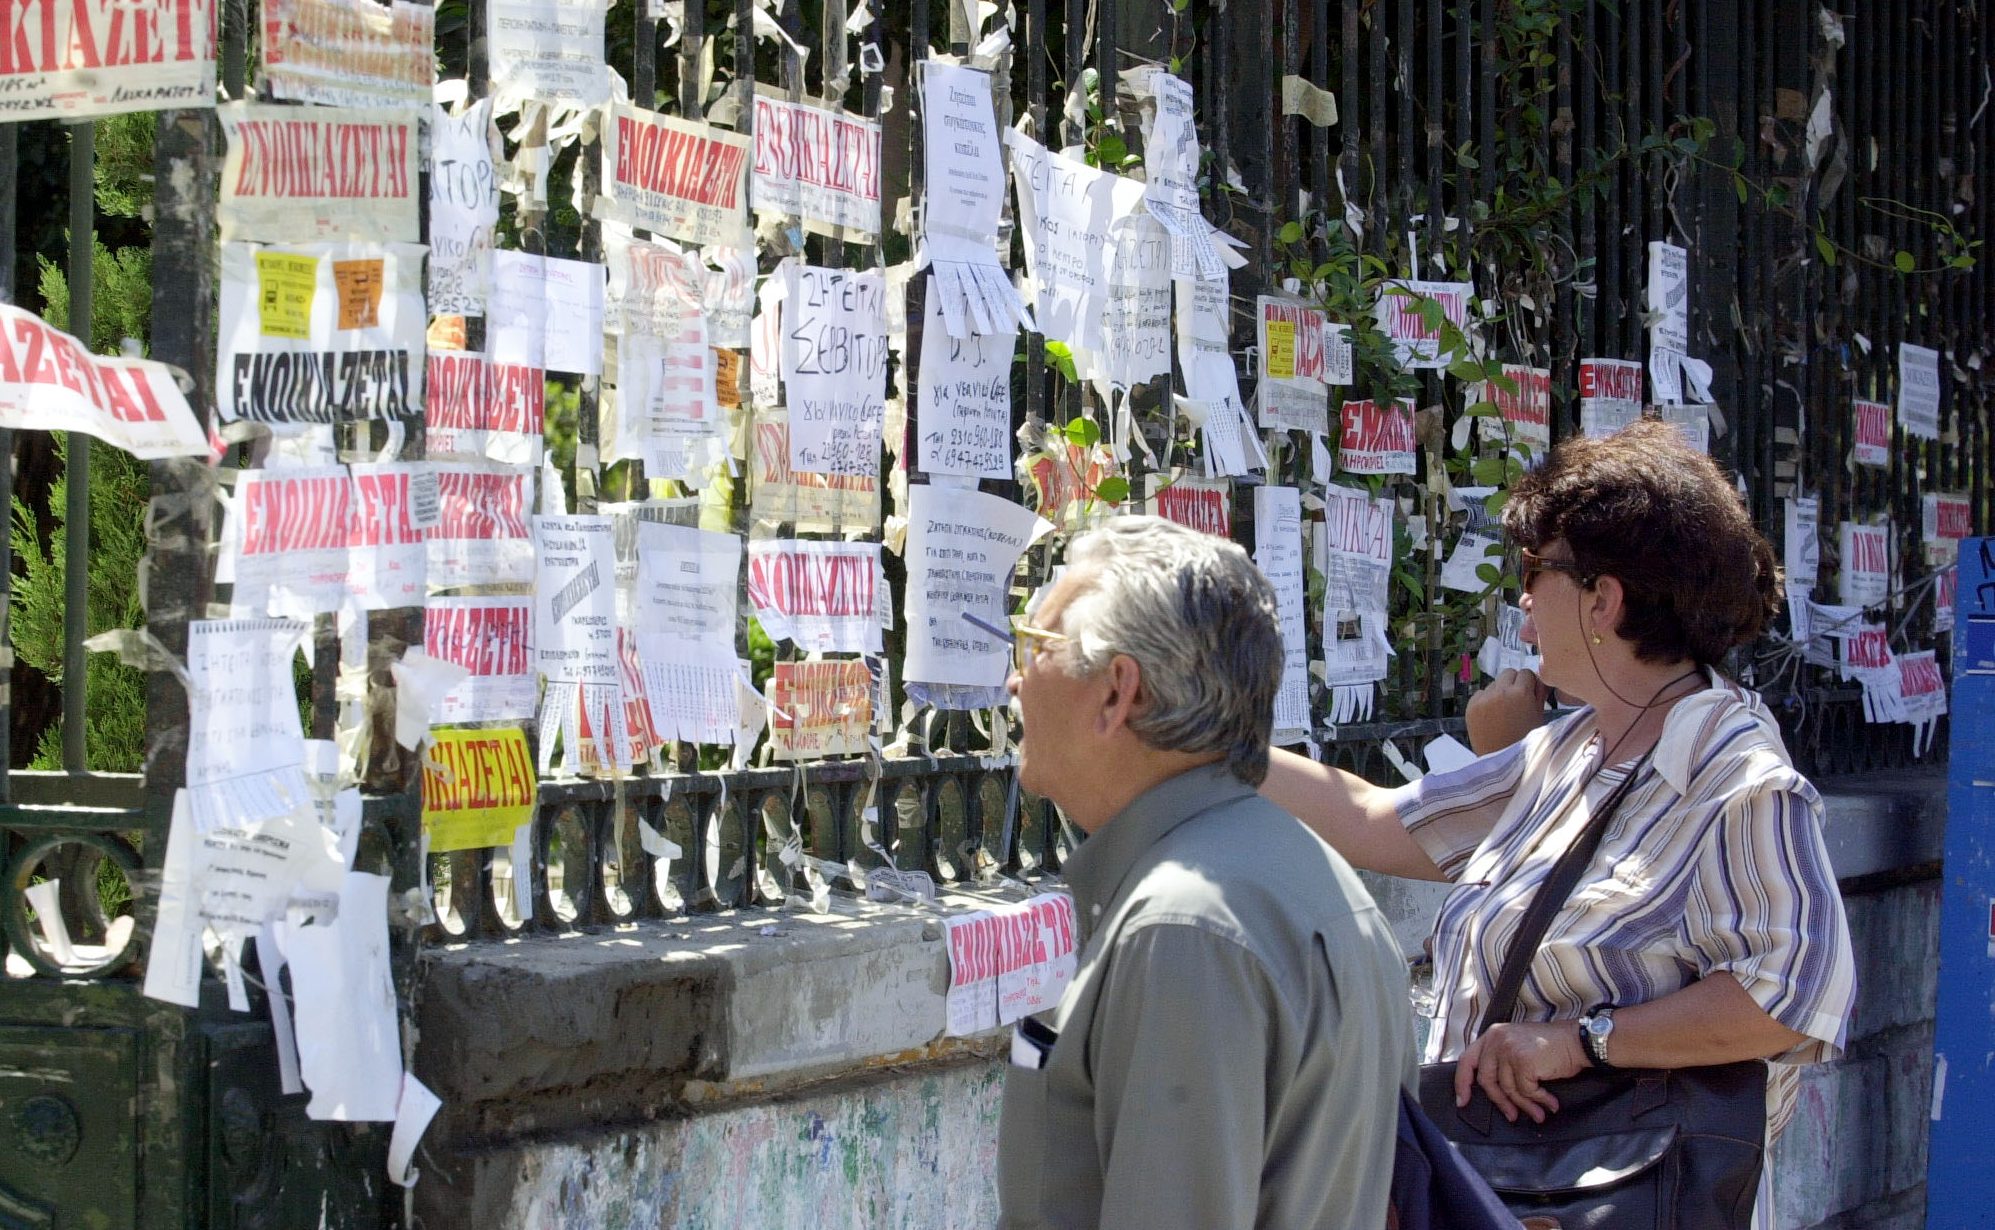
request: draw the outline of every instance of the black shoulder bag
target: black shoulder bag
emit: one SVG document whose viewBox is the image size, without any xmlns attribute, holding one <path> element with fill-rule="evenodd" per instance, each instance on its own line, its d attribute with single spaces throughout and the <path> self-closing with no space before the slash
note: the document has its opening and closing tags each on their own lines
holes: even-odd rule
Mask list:
<svg viewBox="0 0 1995 1230">
<path fill-rule="evenodd" d="M 1565 1230 L 1750 1230 L 1763 1159 L 1766 1067 L 1760 1060 L 1668 1070 L 1592 1069 L 1545 1085 L 1561 1106 L 1538 1125 L 1525 1116 L 1508 1123 L 1478 1086 L 1466 1107 L 1454 1106 L 1454 1062 L 1422 1065 L 1419 1094 L 1426 1113 L 1519 1218 L 1547 1218 Z M 1535 895 L 1504 962 L 1490 1003 L 1475 1033 L 1511 1019 L 1523 978 L 1551 922 L 1593 859 L 1612 816 L 1647 764 L 1646 756 L 1600 805 Z"/>
</svg>

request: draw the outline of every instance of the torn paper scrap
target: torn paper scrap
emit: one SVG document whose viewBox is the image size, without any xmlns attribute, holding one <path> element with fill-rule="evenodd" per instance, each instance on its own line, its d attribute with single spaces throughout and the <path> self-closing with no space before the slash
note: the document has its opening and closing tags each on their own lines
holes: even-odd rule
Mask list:
<svg viewBox="0 0 1995 1230">
<path fill-rule="evenodd" d="M 319 1120 L 391 1122 L 396 1117 L 403 1075 L 397 1005 L 388 962 L 388 877 L 350 871 L 344 877 L 336 920 L 287 928 L 284 941 L 294 987 L 300 1073 L 311 1094 L 306 1115 Z"/>
</svg>

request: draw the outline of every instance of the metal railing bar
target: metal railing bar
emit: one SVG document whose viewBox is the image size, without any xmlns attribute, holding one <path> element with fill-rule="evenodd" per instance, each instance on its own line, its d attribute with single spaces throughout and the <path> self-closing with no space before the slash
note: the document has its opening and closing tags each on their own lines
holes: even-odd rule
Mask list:
<svg viewBox="0 0 1995 1230">
<path fill-rule="evenodd" d="M 64 551 L 65 604 L 68 615 L 63 627 L 62 752 L 64 770 L 76 774 L 87 773 L 87 654 L 82 644 L 88 635 L 88 570 L 90 531 L 89 437 L 80 432 L 69 432 L 66 440 Z M 68 330 L 93 350 L 94 171 L 95 120 L 70 123 L 68 311 Z"/>
</svg>

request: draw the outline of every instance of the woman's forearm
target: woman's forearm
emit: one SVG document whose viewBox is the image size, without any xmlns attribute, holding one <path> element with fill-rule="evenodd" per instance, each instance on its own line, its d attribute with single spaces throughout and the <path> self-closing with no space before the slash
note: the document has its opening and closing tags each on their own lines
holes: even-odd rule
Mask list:
<svg viewBox="0 0 1995 1230">
<path fill-rule="evenodd" d="M 1776 1021 L 1759 1006 L 1730 973 L 1719 972 L 1652 1002 L 1616 1010 L 1607 1050 L 1608 1061 L 1619 1068 L 1670 1068 L 1709 1065 L 1777 1056 L 1808 1040 L 1806 1036 Z"/>
<path fill-rule="evenodd" d="M 1447 879 L 1400 823 L 1392 805 L 1391 793 L 1354 775 L 1277 748 L 1271 752 L 1270 770 L 1260 789 L 1262 795 L 1299 819 L 1357 868 L 1413 879 L 1440 880 Z"/>
</svg>

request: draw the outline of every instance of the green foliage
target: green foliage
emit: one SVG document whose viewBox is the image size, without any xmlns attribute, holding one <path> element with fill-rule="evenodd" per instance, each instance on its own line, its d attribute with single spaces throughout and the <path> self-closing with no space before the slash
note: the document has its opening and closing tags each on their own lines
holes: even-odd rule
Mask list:
<svg viewBox="0 0 1995 1230">
<path fill-rule="evenodd" d="M 94 140 L 95 164 L 94 170 L 96 206 L 101 215 L 126 218 L 148 218 L 153 198 L 154 143 L 157 131 L 157 116 L 150 112 L 135 112 L 107 117 L 96 122 Z"/>
<path fill-rule="evenodd" d="M 144 547 L 142 518 L 136 514 L 149 498 L 149 467 L 123 451 L 96 444 L 90 450 L 91 515 L 88 572 L 87 630 L 90 634 L 143 624 L 136 579 Z M 17 496 L 12 507 L 11 542 L 20 569 L 12 586 L 11 638 L 21 660 L 60 684 L 63 680 L 63 623 L 68 610 L 65 594 L 67 555 L 64 527 L 68 482 L 66 474 L 70 436 L 57 433 L 53 443 L 66 471 L 51 487 L 52 524 L 46 546 L 31 510 Z M 106 654 L 92 654 L 87 663 L 85 743 L 89 767 L 95 771 L 128 772 L 140 769 L 144 751 L 145 675 Z M 61 731 L 53 725 L 42 733 L 31 768 L 61 768 Z"/>
<path fill-rule="evenodd" d="M 88 634 L 143 624 L 137 583 L 145 548 L 142 512 L 150 496 L 150 467 L 121 450 L 94 442 L 89 451 L 90 511 L 87 608 L 82 614 Z M 70 436 L 56 432 L 52 443 L 65 471 L 50 486 L 46 526 L 18 495 L 11 508 L 10 538 L 18 567 L 11 593 L 11 639 L 19 659 L 60 685 L 63 681 L 63 624 L 66 612 L 66 509 Z M 93 235 L 92 320 L 73 325 L 67 271 L 46 257 L 36 258 L 45 320 L 82 337 L 99 353 L 116 353 L 128 337 L 144 346 L 149 335 L 152 262 L 149 246 L 109 247 L 100 234 Z M 142 766 L 145 722 L 145 675 L 100 652 L 87 660 L 85 749 L 89 769 L 108 772 L 135 772 Z M 141 113 L 100 120 L 96 126 L 96 199 L 99 212 L 110 218 L 140 218 L 150 210 L 154 114 Z M 39 733 L 31 768 L 61 768 L 61 730 L 53 725 Z"/>
<path fill-rule="evenodd" d="M 144 340 L 149 337 L 152 257 L 149 247 L 107 248 L 101 239 L 94 237 L 92 313 L 87 341 L 98 353 L 117 353 L 126 337 Z M 82 336 L 70 323 L 70 297 L 65 270 L 46 258 L 38 258 L 40 292 L 46 305 L 44 316 L 51 324 Z"/>
</svg>

